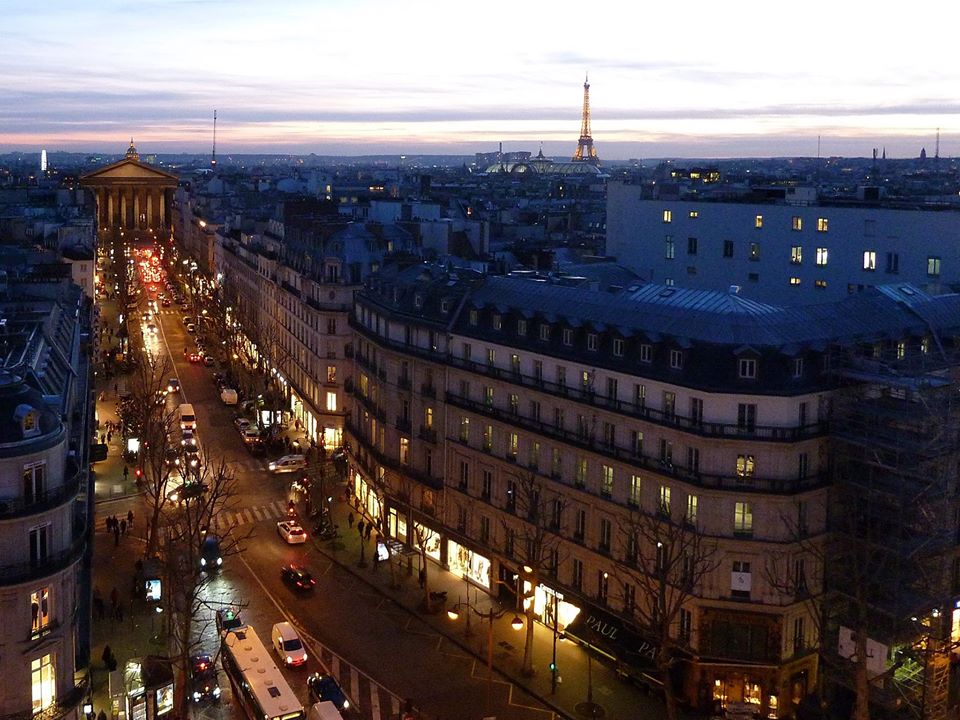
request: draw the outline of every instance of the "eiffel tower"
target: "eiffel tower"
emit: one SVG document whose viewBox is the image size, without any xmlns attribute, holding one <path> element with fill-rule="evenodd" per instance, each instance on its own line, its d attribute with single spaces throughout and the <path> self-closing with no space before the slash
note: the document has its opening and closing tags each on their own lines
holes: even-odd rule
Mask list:
<svg viewBox="0 0 960 720">
<path fill-rule="evenodd" d="M 589 83 L 587 75 L 584 84 L 584 88 L 582 118 L 581 130 L 577 148 L 572 158 L 573 162 L 585 162 L 596 166 L 600 164 L 600 161 L 593 143 L 590 126 Z"/>
</svg>

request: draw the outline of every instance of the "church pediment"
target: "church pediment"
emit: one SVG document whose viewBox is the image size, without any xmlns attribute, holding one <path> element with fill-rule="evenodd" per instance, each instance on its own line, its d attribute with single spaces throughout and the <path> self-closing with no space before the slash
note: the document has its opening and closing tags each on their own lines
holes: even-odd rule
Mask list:
<svg viewBox="0 0 960 720">
<path fill-rule="evenodd" d="M 178 181 L 177 176 L 131 159 L 124 159 L 118 162 L 84 175 L 81 179 L 81 184 L 96 184 L 102 181 L 153 181 L 165 181 L 165 184 L 175 185 Z"/>
</svg>

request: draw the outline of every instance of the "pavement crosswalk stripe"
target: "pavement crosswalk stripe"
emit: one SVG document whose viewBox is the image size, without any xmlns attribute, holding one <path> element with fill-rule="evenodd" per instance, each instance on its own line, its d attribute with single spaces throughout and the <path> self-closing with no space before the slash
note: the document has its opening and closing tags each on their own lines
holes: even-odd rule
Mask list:
<svg viewBox="0 0 960 720">
<path fill-rule="evenodd" d="M 389 697 L 390 700 L 391 710 L 390 709 L 391 716 L 400 716 L 400 702 L 398 697 L 391 694 Z"/>
<path fill-rule="evenodd" d="M 276 517 L 282 516 L 286 511 L 286 506 L 284 502 L 280 500 L 277 500 L 272 503 L 273 510 Z"/>
<path fill-rule="evenodd" d="M 372 682 L 369 684 L 371 708 L 370 716 L 372 720 L 380 720 L 381 716 L 381 711 L 380 702 L 378 694 L 378 686 Z M 352 667 L 352 674 L 357 676 L 357 670 Z"/>
<path fill-rule="evenodd" d="M 249 523 L 254 521 L 254 519 L 249 508 L 242 511 L 243 524 Z"/>
<path fill-rule="evenodd" d="M 251 512 L 257 521 L 265 519 L 265 517 L 262 513 L 262 508 L 252 508 Z"/>
<path fill-rule="evenodd" d="M 333 654 L 329 663 L 330 667 L 330 673 L 335 677 L 339 679 L 341 674 L 340 669 L 340 658 L 335 654 Z"/>
</svg>

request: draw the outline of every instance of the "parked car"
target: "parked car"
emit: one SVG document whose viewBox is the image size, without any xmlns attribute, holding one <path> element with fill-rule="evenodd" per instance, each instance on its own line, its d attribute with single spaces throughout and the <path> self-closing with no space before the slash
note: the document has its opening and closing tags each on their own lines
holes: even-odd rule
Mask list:
<svg viewBox="0 0 960 720">
<path fill-rule="evenodd" d="M 195 703 L 205 700 L 220 701 L 221 692 L 218 681 L 216 667 L 212 657 L 207 653 L 191 656 L 189 664 L 190 697 Z"/>
<path fill-rule="evenodd" d="M 258 443 L 262 442 L 263 438 L 262 434 L 259 429 L 249 424 L 242 432 L 242 438 L 245 443 Z"/>
<path fill-rule="evenodd" d="M 277 522 L 277 531 L 280 536 L 287 544 L 300 544 L 305 543 L 307 539 L 307 535 L 304 529 L 295 520 L 285 520 Z"/>
<path fill-rule="evenodd" d="M 203 363 L 205 366 L 210 367 L 214 365 L 215 361 L 211 354 L 205 354 L 204 356 Z"/>
<path fill-rule="evenodd" d="M 307 464 L 305 456 L 300 454 L 286 455 L 276 460 L 269 463 L 268 467 L 271 472 L 279 474 L 286 473 L 297 472 L 306 468 Z"/>
<path fill-rule="evenodd" d="M 345 694 L 333 676 L 314 673 L 307 678 L 307 687 L 312 702 L 321 702 L 326 701 L 333 702 L 339 711 L 350 709 L 350 704 Z"/>
<path fill-rule="evenodd" d="M 234 424 L 237 430 L 242 434 L 251 426 L 251 422 L 248 418 L 242 417 L 238 417 L 234 419 Z"/>
<path fill-rule="evenodd" d="M 271 634 L 273 646 L 281 660 L 286 666 L 297 666 L 305 664 L 308 658 L 307 653 L 302 641 L 297 632 L 289 622 L 283 621 L 274 625 Z"/>
<path fill-rule="evenodd" d="M 191 334 L 196 332 L 196 328 L 194 324 L 192 323 L 188 323 L 186 327 L 187 332 Z"/>
<path fill-rule="evenodd" d="M 283 581 L 294 589 L 301 592 L 311 590 L 315 587 L 316 582 L 311 573 L 301 566 L 293 564 L 284 566 L 281 570 L 281 577 Z"/>
<path fill-rule="evenodd" d="M 168 379 L 167 390 L 168 393 L 172 393 L 180 391 L 180 383 L 179 378 L 173 377 Z"/>
</svg>

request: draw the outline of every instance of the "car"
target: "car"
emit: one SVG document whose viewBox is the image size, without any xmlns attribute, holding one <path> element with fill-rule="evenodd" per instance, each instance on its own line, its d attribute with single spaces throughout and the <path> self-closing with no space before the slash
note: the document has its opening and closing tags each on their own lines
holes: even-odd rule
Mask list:
<svg viewBox="0 0 960 720">
<path fill-rule="evenodd" d="M 200 465 L 199 448 L 195 445 L 189 445 L 184 448 L 185 452 L 185 466 L 195 473 L 199 473 Z"/>
<path fill-rule="evenodd" d="M 281 570 L 281 579 L 295 590 L 302 591 L 309 591 L 315 587 L 316 581 L 310 572 L 301 566 L 293 564 L 285 565 Z"/>
<path fill-rule="evenodd" d="M 312 702 L 322 702 L 327 701 L 331 702 L 336 706 L 338 710 L 347 710 L 351 707 L 349 701 L 334 677 L 330 675 L 325 675 L 318 673 L 313 673 L 307 679 L 307 688 Z"/>
<path fill-rule="evenodd" d="M 200 550 L 200 564 L 201 570 L 211 571 L 218 570 L 222 565 L 223 561 L 220 550 L 219 538 L 211 533 L 204 535 Z"/>
<path fill-rule="evenodd" d="M 234 419 L 234 424 L 236 428 L 239 432 L 244 433 L 251 425 L 251 421 L 247 418 L 241 416 Z"/>
<path fill-rule="evenodd" d="M 198 443 L 197 444 L 197 439 L 193 431 L 188 429 L 182 431 L 181 446 L 185 447 L 189 446 L 196 447 Z"/>
<path fill-rule="evenodd" d="M 187 332 L 191 334 L 196 332 L 196 328 L 194 324 L 192 323 L 188 323 L 186 327 Z"/>
<path fill-rule="evenodd" d="M 189 354 L 189 358 L 188 358 L 191 363 L 199 363 L 202 361 L 202 357 L 201 353 L 197 351 L 194 351 Z"/>
<path fill-rule="evenodd" d="M 289 544 L 301 544 L 306 542 L 307 538 L 306 531 L 296 521 L 290 520 L 282 520 L 277 523 L 277 533 Z"/>
<path fill-rule="evenodd" d="M 196 482 L 190 482 L 178 486 L 166 496 L 172 502 L 179 503 L 200 497 L 208 488 L 207 484 Z"/>
<path fill-rule="evenodd" d="M 169 307 L 171 306 L 171 302 L 168 298 L 164 298 L 161 303 L 162 307 Z"/>
<path fill-rule="evenodd" d="M 164 453 L 165 464 L 169 467 L 175 467 L 180 465 L 180 456 L 178 450 L 173 447 L 167 447 Z"/>
<path fill-rule="evenodd" d="M 308 658 L 305 647 L 297 632 L 289 622 L 284 621 L 274 624 L 271 635 L 274 649 L 285 665 L 290 666 L 297 666 L 305 664 Z"/>
<path fill-rule="evenodd" d="M 183 316 L 182 321 L 184 325 L 186 325 L 191 324 L 192 320 L 192 316 Z"/>
<path fill-rule="evenodd" d="M 239 611 L 233 608 L 229 607 L 218 609 L 215 614 L 215 622 L 218 634 L 222 637 L 231 631 L 234 631 L 245 626 L 245 624 L 241 619 Z"/>
<path fill-rule="evenodd" d="M 179 378 L 173 377 L 168 379 L 167 390 L 168 393 L 172 393 L 180 391 L 180 383 Z"/>
<path fill-rule="evenodd" d="M 219 701 L 221 694 L 215 664 L 211 655 L 204 653 L 190 657 L 189 668 L 190 697 L 195 702 L 206 700 Z"/>
<path fill-rule="evenodd" d="M 274 461 L 271 461 L 268 465 L 269 470 L 274 473 L 288 473 L 301 471 L 307 467 L 307 462 L 305 456 L 300 454 L 286 455 Z"/>
<path fill-rule="evenodd" d="M 246 444 L 257 444 L 262 442 L 263 438 L 259 429 L 249 424 L 245 429 L 241 431 L 242 438 Z"/>
<path fill-rule="evenodd" d="M 212 367 L 215 363 L 214 359 L 210 354 L 205 354 L 203 360 L 203 364 L 208 367 Z"/>
</svg>

